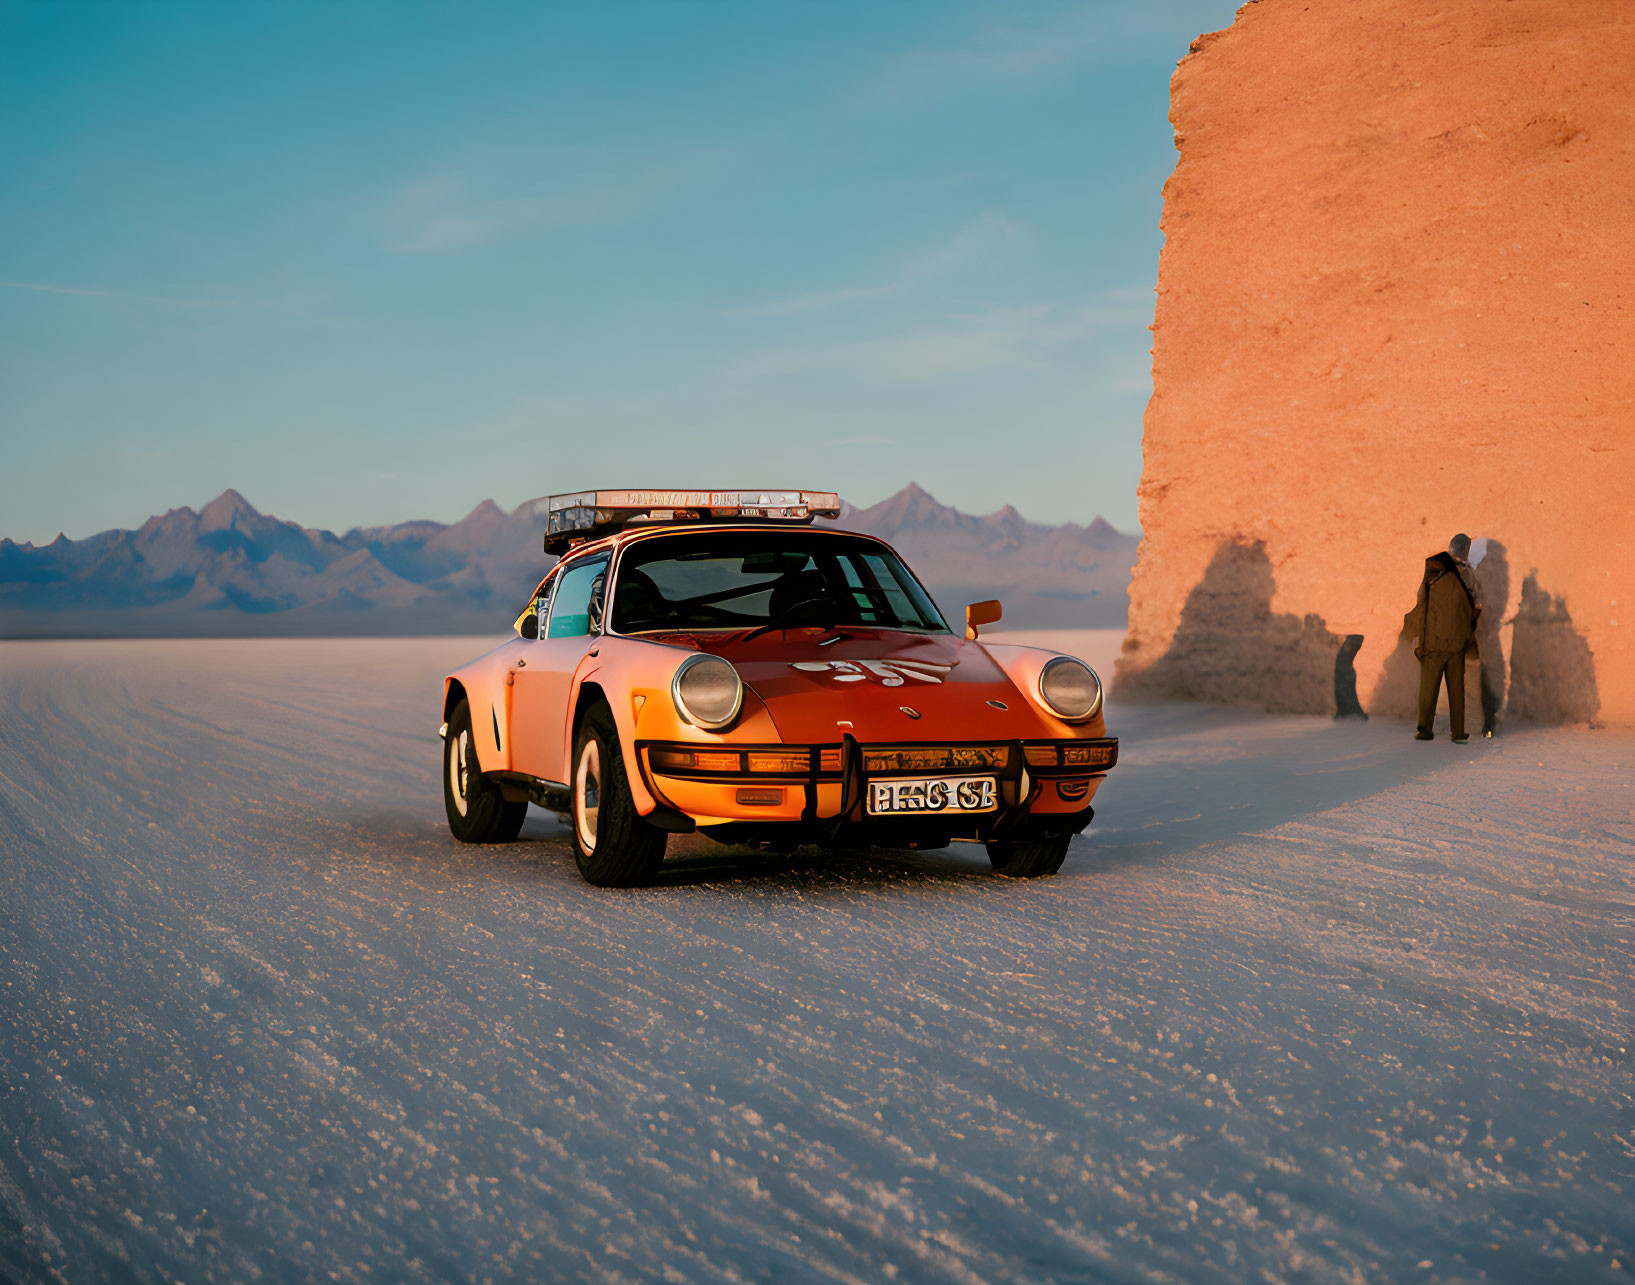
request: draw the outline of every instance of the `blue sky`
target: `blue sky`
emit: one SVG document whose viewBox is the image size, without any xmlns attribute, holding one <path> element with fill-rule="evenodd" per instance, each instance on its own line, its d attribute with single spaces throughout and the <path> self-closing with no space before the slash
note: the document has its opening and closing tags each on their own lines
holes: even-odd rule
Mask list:
<svg viewBox="0 0 1635 1285">
<path fill-rule="evenodd" d="M 489 496 L 507 507 L 545 492 L 595 486 L 806 485 L 871 504 L 912 479 L 969 512 L 1012 503 L 1033 519 L 1134 525 L 1162 184 L 1174 163 L 1167 80 L 1194 36 L 1231 23 L 1233 3 L 1101 4 L 142 4 L 0 5 L 0 535 L 40 541 L 118 526 L 237 487 L 266 512 L 331 529 L 424 517 L 452 521 Z"/>
</svg>

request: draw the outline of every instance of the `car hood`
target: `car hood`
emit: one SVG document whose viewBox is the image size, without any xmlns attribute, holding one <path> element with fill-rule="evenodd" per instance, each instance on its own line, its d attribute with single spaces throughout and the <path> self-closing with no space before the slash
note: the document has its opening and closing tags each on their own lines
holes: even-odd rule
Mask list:
<svg viewBox="0 0 1635 1285">
<path fill-rule="evenodd" d="M 796 629 L 749 638 L 745 633 L 669 635 L 661 641 L 695 647 L 728 660 L 765 705 L 782 738 L 790 743 L 833 743 L 849 733 L 862 742 L 969 741 L 1057 736 L 1042 720 L 1033 706 L 978 643 L 951 635 L 844 627 L 836 631 Z"/>
</svg>

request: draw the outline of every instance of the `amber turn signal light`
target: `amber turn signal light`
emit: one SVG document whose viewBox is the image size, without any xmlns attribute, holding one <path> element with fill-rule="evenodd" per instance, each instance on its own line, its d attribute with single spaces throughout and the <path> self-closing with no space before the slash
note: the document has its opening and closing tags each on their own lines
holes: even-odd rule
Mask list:
<svg viewBox="0 0 1635 1285">
<path fill-rule="evenodd" d="M 1032 767 L 1046 767 L 1069 766 L 1096 768 L 1105 767 L 1112 763 L 1113 747 L 1109 745 L 1087 744 L 1077 744 L 1070 742 L 1059 742 L 1054 744 L 1031 744 L 1024 747 L 1026 762 Z"/>
</svg>

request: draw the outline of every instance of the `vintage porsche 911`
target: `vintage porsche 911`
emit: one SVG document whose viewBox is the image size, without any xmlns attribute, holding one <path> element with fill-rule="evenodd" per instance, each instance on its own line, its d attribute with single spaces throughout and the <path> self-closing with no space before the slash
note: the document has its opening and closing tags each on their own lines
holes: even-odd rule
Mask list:
<svg viewBox="0 0 1635 1285">
<path fill-rule="evenodd" d="M 651 880 L 663 860 L 668 834 L 698 831 L 731 844 L 941 847 L 956 839 L 983 842 L 996 870 L 1015 876 L 1053 875 L 1092 814 L 1092 798 L 1117 757 L 1117 741 L 1104 735 L 1102 683 L 1084 662 L 1046 650 L 978 640 L 978 628 L 1000 619 L 998 602 L 973 604 L 956 634 L 894 550 L 878 539 L 810 523 L 840 515 L 837 495 L 811 492 L 593 491 L 549 498 L 544 548 L 561 555 L 516 621 L 515 637 L 445 679 L 443 784 L 449 827 L 460 841 L 486 843 L 514 839 L 530 803 L 566 814 L 582 876 L 598 886 L 635 886 Z"/>
</svg>

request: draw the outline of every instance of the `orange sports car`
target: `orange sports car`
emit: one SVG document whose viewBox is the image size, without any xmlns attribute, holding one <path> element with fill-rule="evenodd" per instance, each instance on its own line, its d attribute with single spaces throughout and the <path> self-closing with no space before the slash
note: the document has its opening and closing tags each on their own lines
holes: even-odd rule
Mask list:
<svg viewBox="0 0 1635 1285">
<path fill-rule="evenodd" d="M 1046 650 L 977 640 L 978 627 L 1000 619 L 998 602 L 973 604 L 957 634 L 891 547 L 873 537 L 810 524 L 815 517 L 839 517 L 838 496 L 815 492 L 593 491 L 549 498 L 545 552 L 561 554 L 516 621 L 516 637 L 446 677 L 443 705 L 444 795 L 450 830 L 462 842 L 501 842 L 517 836 L 529 803 L 566 814 L 581 874 L 594 885 L 635 886 L 651 880 L 663 860 L 668 834 L 700 831 L 725 842 L 781 847 L 802 843 L 935 848 L 960 839 L 984 843 L 995 869 L 1016 876 L 1053 875 L 1092 814 L 1092 798 L 1117 757 L 1117 741 L 1104 735 L 1102 683 L 1084 662 Z"/>
</svg>

